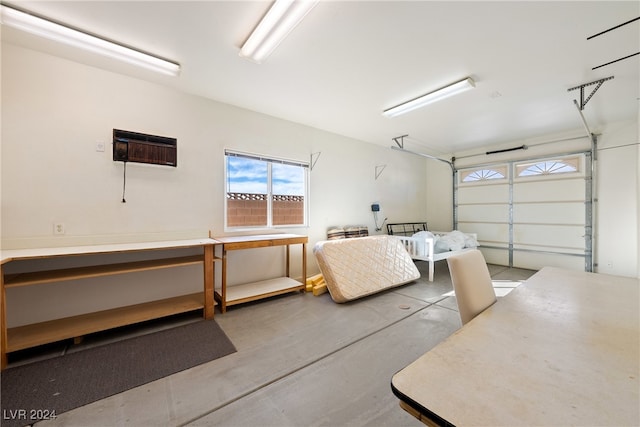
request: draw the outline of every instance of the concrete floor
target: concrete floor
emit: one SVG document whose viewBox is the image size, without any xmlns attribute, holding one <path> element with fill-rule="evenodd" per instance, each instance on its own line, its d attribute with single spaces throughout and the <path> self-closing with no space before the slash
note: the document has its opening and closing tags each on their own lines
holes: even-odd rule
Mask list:
<svg viewBox="0 0 640 427">
<path fill-rule="evenodd" d="M 37 426 L 179 426 L 418 426 L 423 424 L 399 408 L 397 399 L 391 392 L 390 381 L 393 374 L 413 361 L 461 327 L 454 296 L 442 296 L 452 290 L 446 263 L 437 263 L 434 283 L 427 282 L 427 263 L 416 262 L 423 275 L 421 280 L 396 289 L 346 304 L 335 304 L 327 293 L 321 296 L 298 293 L 233 307 L 225 314 L 216 313 L 215 319 L 236 346 L 236 353 L 59 415 L 56 420 L 41 422 Z M 489 265 L 493 279 L 499 280 L 524 280 L 535 272 Z"/>
</svg>

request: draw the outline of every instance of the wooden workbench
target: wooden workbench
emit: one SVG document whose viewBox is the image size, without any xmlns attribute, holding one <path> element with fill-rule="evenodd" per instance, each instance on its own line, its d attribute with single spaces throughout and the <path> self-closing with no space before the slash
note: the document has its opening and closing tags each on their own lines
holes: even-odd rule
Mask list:
<svg viewBox="0 0 640 427">
<path fill-rule="evenodd" d="M 199 239 L 105 245 L 7 250 L 2 250 L 0 266 L 0 307 L 1 365 L 4 370 L 7 363 L 7 353 L 44 344 L 71 338 L 77 338 L 87 334 L 152 319 L 199 309 L 203 309 L 203 317 L 211 320 L 214 316 L 214 247 L 218 242 L 209 238 Z M 6 317 L 6 289 L 16 287 L 121 274 L 191 265 L 203 264 L 203 292 L 75 316 L 17 327 L 8 329 Z M 192 248 L 203 247 L 203 254 L 150 260 L 88 266 L 11 274 L 6 273 L 7 266 L 15 262 L 30 260 L 45 260 L 57 258 L 70 258 L 104 254 L 123 254 Z"/>
<path fill-rule="evenodd" d="M 215 297 L 219 304 L 222 313 L 226 312 L 227 306 L 243 303 L 286 293 L 305 290 L 306 266 L 306 245 L 309 237 L 303 235 L 289 234 L 267 234 L 261 235 L 218 237 L 213 237 L 221 248 L 222 270 L 221 285 L 215 289 Z M 269 247 L 286 246 L 286 276 L 238 285 L 227 286 L 227 260 L 229 251 Z M 302 265 L 302 280 L 298 282 L 290 277 L 290 247 L 293 243 L 302 245 L 301 261 Z"/>
</svg>

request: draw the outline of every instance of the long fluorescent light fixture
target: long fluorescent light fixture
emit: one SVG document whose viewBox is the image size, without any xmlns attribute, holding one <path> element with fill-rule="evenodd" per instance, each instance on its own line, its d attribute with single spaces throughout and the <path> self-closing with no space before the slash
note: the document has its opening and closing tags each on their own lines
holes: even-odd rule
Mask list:
<svg viewBox="0 0 640 427">
<path fill-rule="evenodd" d="M 475 82 L 469 77 L 462 80 L 442 88 L 393 107 L 383 111 L 383 115 L 389 117 L 394 117 L 406 113 L 451 96 L 465 91 L 475 87 Z"/>
<path fill-rule="evenodd" d="M 263 18 L 243 45 L 240 51 L 240 55 L 257 63 L 262 63 L 284 39 L 313 8 L 318 2 L 318 0 L 276 0 Z"/>
<path fill-rule="evenodd" d="M 1 4 L 1 16 L 2 24 L 49 39 L 123 61 L 161 73 L 174 76 L 178 75 L 180 71 L 180 65 L 175 63 L 89 34 L 7 6 Z"/>
</svg>

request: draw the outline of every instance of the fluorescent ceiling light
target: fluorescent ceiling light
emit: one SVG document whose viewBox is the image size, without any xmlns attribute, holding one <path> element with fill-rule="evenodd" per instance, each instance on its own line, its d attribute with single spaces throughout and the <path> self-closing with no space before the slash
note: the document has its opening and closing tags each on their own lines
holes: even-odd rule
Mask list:
<svg viewBox="0 0 640 427">
<path fill-rule="evenodd" d="M 394 117 L 411 111 L 437 101 L 444 99 L 448 97 L 462 92 L 475 87 L 474 81 L 470 78 L 466 78 L 462 80 L 432 92 L 401 104 L 388 109 L 383 112 L 383 115 L 389 117 Z"/>
<path fill-rule="evenodd" d="M 266 59 L 281 42 L 318 2 L 318 0 L 276 0 L 263 18 L 243 45 L 240 51 L 240 56 L 247 58 L 259 64 Z"/>
<path fill-rule="evenodd" d="M 123 61 L 158 72 L 174 76 L 178 75 L 180 71 L 180 65 L 176 63 L 154 56 L 139 51 L 68 27 L 1 4 L 1 14 L 2 24 L 43 37 Z"/>
</svg>

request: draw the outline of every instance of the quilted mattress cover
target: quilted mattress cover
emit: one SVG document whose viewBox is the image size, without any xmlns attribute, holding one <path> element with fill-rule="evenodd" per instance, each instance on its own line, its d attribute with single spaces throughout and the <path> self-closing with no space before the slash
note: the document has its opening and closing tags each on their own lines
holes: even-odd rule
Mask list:
<svg viewBox="0 0 640 427">
<path fill-rule="evenodd" d="M 400 240 L 393 236 L 381 235 L 319 242 L 312 248 L 330 293 L 333 300 L 338 303 L 346 302 L 411 282 L 420 278 L 420 273 Z"/>
</svg>

